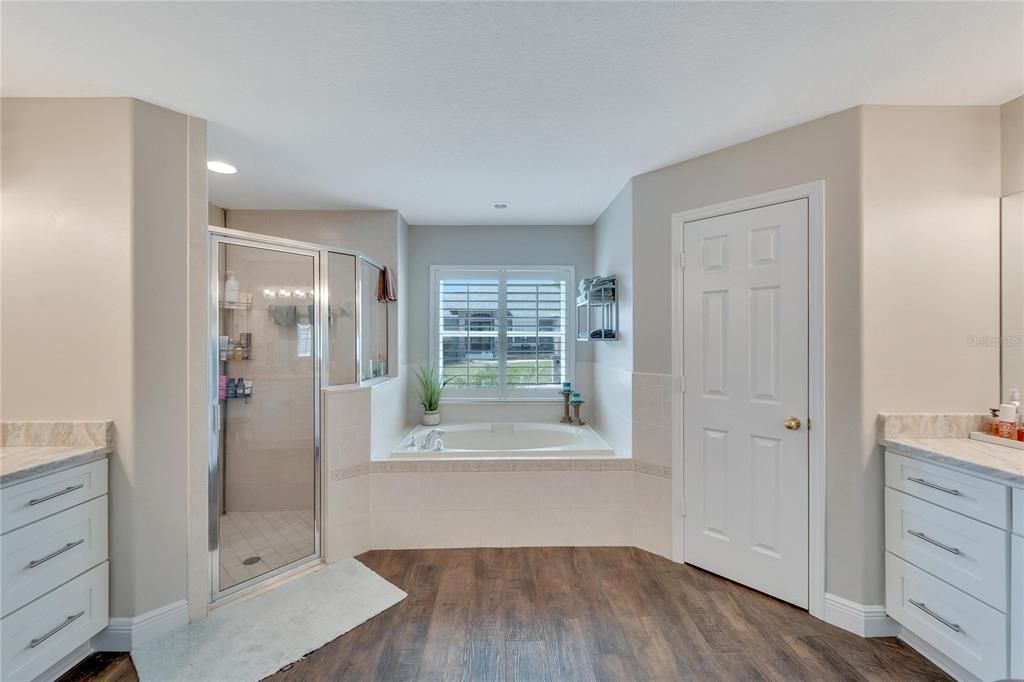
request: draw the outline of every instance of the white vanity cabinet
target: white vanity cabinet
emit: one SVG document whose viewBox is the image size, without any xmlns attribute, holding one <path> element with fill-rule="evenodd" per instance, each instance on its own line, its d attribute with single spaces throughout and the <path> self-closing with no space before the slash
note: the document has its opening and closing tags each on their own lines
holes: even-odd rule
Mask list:
<svg viewBox="0 0 1024 682">
<path fill-rule="evenodd" d="M 95 461 L 22 479 L 0 489 L 0 508 L 4 512 L 0 539 L 0 680 L 33 680 L 44 674 L 78 649 L 108 624 L 108 524 L 107 459 Z"/>
<path fill-rule="evenodd" d="M 1013 514 L 1010 557 L 1011 570 L 1010 589 L 1011 594 L 1010 633 L 1010 677 L 1016 679 L 1024 679 L 1024 488 L 1014 488 L 1013 493 Z"/>
<path fill-rule="evenodd" d="M 903 627 L 906 640 L 926 645 L 922 649 L 956 676 L 966 679 L 995 680 L 1024 676 L 1024 490 L 1005 480 L 942 462 L 890 449 L 886 450 L 885 477 L 886 610 Z"/>
</svg>

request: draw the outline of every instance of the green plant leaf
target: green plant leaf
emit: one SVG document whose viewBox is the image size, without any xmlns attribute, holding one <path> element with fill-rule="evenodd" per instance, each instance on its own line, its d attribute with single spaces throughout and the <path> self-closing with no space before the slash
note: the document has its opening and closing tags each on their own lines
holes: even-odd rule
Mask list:
<svg viewBox="0 0 1024 682">
<path fill-rule="evenodd" d="M 426 411 L 437 411 L 444 387 L 453 379 L 450 378 L 442 382 L 440 381 L 434 364 L 425 365 L 421 362 L 416 373 L 417 389 L 420 403 Z"/>
</svg>

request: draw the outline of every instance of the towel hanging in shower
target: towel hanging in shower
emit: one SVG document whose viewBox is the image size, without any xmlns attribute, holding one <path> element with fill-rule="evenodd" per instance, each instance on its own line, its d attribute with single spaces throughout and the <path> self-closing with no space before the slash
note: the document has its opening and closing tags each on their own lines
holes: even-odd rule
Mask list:
<svg viewBox="0 0 1024 682">
<path fill-rule="evenodd" d="M 391 272 L 386 266 L 379 272 L 376 297 L 379 302 L 393 302 L 397 301 L 397 292 Z"/>
<path fill-rule="evenodd" d="M 273 304 L 268 307 L 273 323 L 280 326 L 285 326 L 289 327 L 295 325 L 297 320 L 297 310 L 295 305 L 281 304 Z"/>
</svg>

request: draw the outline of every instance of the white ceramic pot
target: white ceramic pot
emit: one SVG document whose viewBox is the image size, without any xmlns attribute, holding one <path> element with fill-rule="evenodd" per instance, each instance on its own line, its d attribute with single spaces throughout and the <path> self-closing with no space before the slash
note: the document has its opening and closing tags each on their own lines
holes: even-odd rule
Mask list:
<svg viewBox="0 0 1024 682">
<path fill-rule="evenodd" d="M 424 411 L 422 418 L 422 424 L 426 426 L 435 426 L 440 424 L 441 420 L 441 415 L 439 409 L 434 411 Z"/>
</svg>

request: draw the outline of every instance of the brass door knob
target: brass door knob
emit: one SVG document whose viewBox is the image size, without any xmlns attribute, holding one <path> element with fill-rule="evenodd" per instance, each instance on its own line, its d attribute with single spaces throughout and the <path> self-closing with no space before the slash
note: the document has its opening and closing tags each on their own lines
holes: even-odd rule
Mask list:
<svg viewBox="0 0 1024 682">
<path fill-rule="evenodd" d="M 784 427 L 789 430 L 799 430 L 802 424 L 800 418 L 793 416 L 788 416 L 784 421 Z"/>
</svg>

